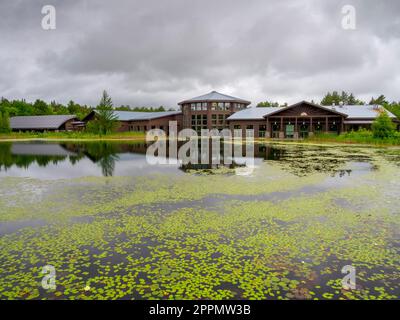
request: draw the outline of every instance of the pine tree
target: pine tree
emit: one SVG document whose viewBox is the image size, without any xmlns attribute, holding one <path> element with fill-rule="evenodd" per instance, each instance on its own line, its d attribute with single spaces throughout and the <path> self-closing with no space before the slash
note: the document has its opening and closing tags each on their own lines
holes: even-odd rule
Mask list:
<svg viewBox="0 0 400 320">
<path fill-rule="evenodd" d="M 116 123 L 117 118 L 114 112 L 112 100 L 108 94 L 104 89 L 102 96 L 102 97 L 97 108 L 97 117 L 99 133 L 104 134 L 110 133 L 111 132 L 115 129 Z"/>
</svg>

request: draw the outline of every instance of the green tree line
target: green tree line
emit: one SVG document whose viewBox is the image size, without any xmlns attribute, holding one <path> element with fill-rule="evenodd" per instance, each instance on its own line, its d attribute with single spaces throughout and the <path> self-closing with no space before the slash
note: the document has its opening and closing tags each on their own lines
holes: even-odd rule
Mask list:
<svg viewBox="0 0 400 320">
<path fill-rule="evenodd" d="M 92 106 L 79 104 L 71 100 L 65 105 L 53 101 L 49 103 L 39 99 L 33 102 L 28 102 L 24 99 L 18 100 L 9 100 L 3 97 L 0 101 L 0 113 L 7 113 L 9 117 L 20 116 L 52 115 L 75 115 L 81 119 L 91 112 L 95 108 Z M 158 107 L 132 107 L 125 105 L 115 107 L 115 110 L 126 111 L 155 112 L 166 111 L 166 108 L 162 106 Z"/>
</svg>

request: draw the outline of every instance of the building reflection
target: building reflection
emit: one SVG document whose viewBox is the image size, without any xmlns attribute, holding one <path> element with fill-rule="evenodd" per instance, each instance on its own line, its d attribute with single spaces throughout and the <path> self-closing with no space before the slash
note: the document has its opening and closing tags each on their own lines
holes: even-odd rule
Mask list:
<svg viewBox="0 0 400 320">
<path fill-rule="evenodd" d="M 116 164 L 124 154 L 135 154 L 145 156 L 150 144 L 142 142 L 128 143 L 104 142 L 98 142 L 84 143 L 80 142 L 48 143 L 41 142 L 27 143 L 20 142 L 16 143 L 0 143 L 0 171 L 6 171 L 13 166 L 26 169 L 33 164 L 43 167 L 50 165 L 56 165 L 67 160 L 72 166 L 85 159 L 89 160 L 100 167 L 104 176 L 113 176 Z M 305 175 L 315 172 L 338 172 L 339 167 L 347 160 L 329 156 L 324 159 L 320 150 L 311 150 L 316 153 L 310 157 L 310 150 L 303 147 L 293 147 L 274 145 L 254 144 L 254 158 L 263 161 L 272 161 L 278 164 L 285 170 L 298 175 Z M 244 166 L 247 154 L 246 145 L 230 145 L 229 153 L 225 154 L 228 144 L 221 142 L 219 146 L 219 155 L 217 160 L 212 158 L 212 151 L 213 145 L 209 143 L 206 155 L 199 152 L 197 163 L 178 164 L 179 169 L 184 172 L 202 171 L 222 168 L 233 169 Z M 170 159 L 169 149 L 170 145 L 167 140 L 166 147 L 166 158 Z M 349 172 L 339 172 L 337 176 L 343 176 Z M 178 149 L 182 146 L 183 142 L 177 144 Z M 208 157 L 208 161 L 204 161 L 204 156 Z M 199 141 L 198 150 L 201 150 Z M 227 155 L 230 159 L 224 159 Z"/>
</svg>

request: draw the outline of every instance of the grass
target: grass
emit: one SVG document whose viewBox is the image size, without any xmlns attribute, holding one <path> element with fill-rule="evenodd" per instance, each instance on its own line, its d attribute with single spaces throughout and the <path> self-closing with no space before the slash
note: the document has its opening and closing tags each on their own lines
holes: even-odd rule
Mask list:
<svg viewBox="0 0 400 320">
<path fill-rule="evenodd" d="M 372 131 L 364 130 L 360 130 L 358 131 L 354 131 L 343 133 L 339 135 L 333 134 L 324 134 L 324 133 L 316 135 L 312 137 L 307 138 L 306 141 L 321 142 L 331 142 L 342 143 L 359 144 L 382 145 L 400 145 L 400 132 L 395 132 L 394 136 L 389 138 L 383 139 L 374 137 Z"/>
<path fill-rule="evenodd" d="M 111 140 L 144 140 L 146 136 L 144 132 L 120 132 L 107 134 L 103 135 L 84 132 L 14 132 L 10 133 L 0 133 L 0 141 L 27 140 L 34 140 L 38 139 L 51 140 Z"/>
<path fill-rule="evenodd" d="M 14 132 L 10 133 L 0 133 L 0 141 L 29 140 L 54 140 L 61 141 L 65 140 L 84 141 L 107 141 L 117 140 L 121 141 L 138 140 L 145 140 L 146 136 L 145 132 L 119 132 L 102 135 L 84 132 Z M 333 143 L 359 144 L 378 145 L 400 145 L 400 132 L 395 132 L 393 137 L 386 139 L 374 138 L 372 132 L 367 130 L 361 130 L 359 131 L 352 131 L 338 135 L 334 134 L 327 134 L 323 133 L 315 135 L 304 140 L 296 141 L 302 143 L 313 142 L 324 143 L 328 142 Z M 254 139 L 257 141 L 261 141 L 261 139 Z"/>
</svg>

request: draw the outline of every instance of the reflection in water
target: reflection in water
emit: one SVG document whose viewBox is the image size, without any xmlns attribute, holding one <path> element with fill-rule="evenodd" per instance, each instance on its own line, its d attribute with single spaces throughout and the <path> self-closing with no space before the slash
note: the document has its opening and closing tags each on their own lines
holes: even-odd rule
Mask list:
<svg viewBox="0 0 400 320">
<path fill-rule="evenodd" d="M 103 176 L 114 176 L 116 169 L 116 164 L 129 163 L 133 169 L 136 165 L 147 170 L 153 169 L 147 164 L 145 156 L 149 144 L 141 142 L 126 143 L 104 142 L 76 142 L 52 143 L 39 142 L 29 143 L 22 142 L 14 143 L 0 143 L 0 171 L 6 171 L 14 167 L 26 170 L 31 166 L 46 167 L 51 166 L 60 167 L 69 164 L 69 168 L 82 163 L 79 176 L 93 174 L 93 169 L 88 165 L 92 163 L 98 165 Z M 341 177 L 350 175 L 352 171 L 342 167 L 349 162 L 367 162 L 371 159 L 365 154 L 358 152 L 344 152 L 343 150 L 325 147 L 315 146 L 289 145 L 276 145 L 256 144 L 254 150 L 256 158 L 269 164 L 278 166 L 283 170 L 299 176 L 305 176 L 317 172 L 329 173 L 333 176 Z M 223 173 L 229 173 L 238 167 L 244 166 L 243 160 L 230 155 L 230 164 L 224 165 L 224 143 L 220 144 L 220 161 L 213 165 L 210 155 L 209 164 L 202 164 L 199 157 L 199 164 L 181 164 L 179 168 L 182 172 L 188 172 L 199 171 L 203 173 L 213 173 L 217 170 Z M 246 157 L 246 146 L 242 145 L 242 157 Z M 167 143 L 167 158 L 169 148 Z M 213 154 L 210 149 L 209 155 Z M 164 171 L 166 166 L 161 167 Z"/>
<path fill-rule="evenodd" d="M 0 171 L 5 171 L 15 165 L 17 167 L 27 169 L 32 163 L 36 163 L 39 167 L 45 167 L 50 164 L 56 164 L 63 161 L 69 157 L 74 162 L 78 161 L 78 157 L 67 151 L 57 144 L 48 144 L 45 152 L 43 146 L 44 145 L 30 144 L 25 143 L 25 144 L 10 143 L 0 143 Z M 64 154 L 59 151 L 64 150 Z"/>
</svg>

